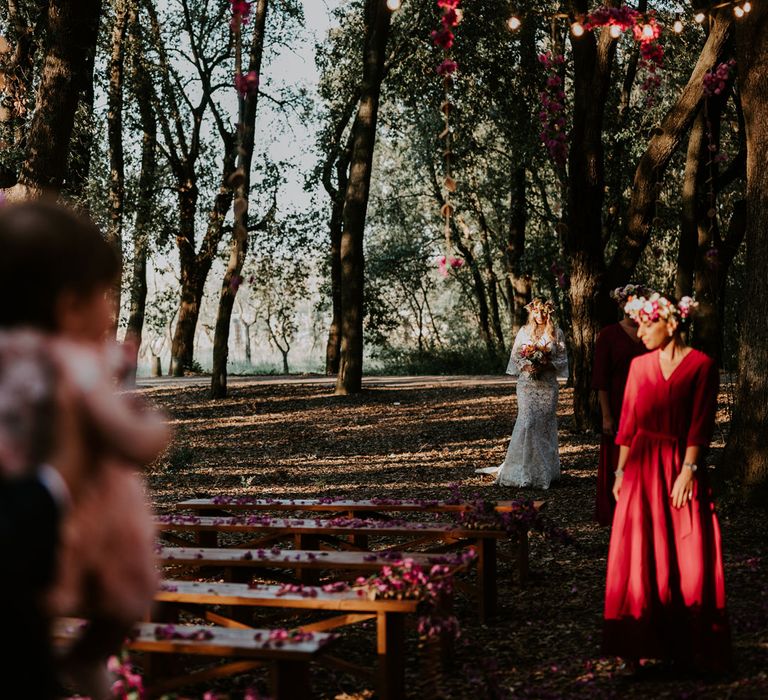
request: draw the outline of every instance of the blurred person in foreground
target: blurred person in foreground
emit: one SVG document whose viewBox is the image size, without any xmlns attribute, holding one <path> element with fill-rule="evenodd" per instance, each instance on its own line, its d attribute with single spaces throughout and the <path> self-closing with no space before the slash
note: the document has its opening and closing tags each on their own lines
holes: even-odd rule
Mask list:
<svg viewBox="0 0 768 700">
<path fill-rule="evenodd" d="M 76 688 L 97 700 L 110 692 L 105 660 L 118 650 L 134 622 L 147 613 L 158 584 L 154 555 L 154 528 L 138 469 L 155 459 L 168 443 L 168 429 L 159 413 L 147 409 L 129 395 L 119 393 L 115 380 L 127 377 L 131 370 L 118 347 L 106 341 L 113 324 L 108 293 L 120 272 L 117 257 L 92 223 L 57 205 L 38 202 L 4 206 L 0 212 L 0 326 L 7 352 L 0 359 L 8 385 L 6 421 L 0 427 L 7 448 L 0 455 L 3 492 L 18 493 L 20 483 L 35 483 L 54 474 L 77 474 L 71 489 L 65 477 L 57 507 L 44 509 L 33 501 L 22 507 L 34 521 L 34 508 L 40 509 L 48 523 L 45 529 L 45 576 L 37 575 L 35 587 L 27 588 L 34 571 L 7 561 L 2 584 L 8 596 L 22 590 L 41 630 L 47 630 L 51 615 L 78 614 L 91 620 L 67 657 L 63 669 Z M 16 655 L 32 673 L 39 657 L 39 673 L 19 674 L 9 662 L 5 677 L 19 683 L 25 697 L 55 697 L 49 646 L 44 648 L 45 636 L 39 633 L 30 643 L 35 649 L 3 649 L 3 664 Z M 25 537 L 24 523 L 11 520 L 4 527 L 3 542 Z M 32 377 L 37 371 L 38 379 L 14 384 L 13 377 Z M 25 683 L 40 685 L 38 694 L 32 693 Z M 26 346 L 26 353 L 13 349 L 19 344 Z M 18 608 L 20 620 L 25 616 L 23 605 Z M 26 375 L 17 369 L 26 362 Z"/>
</svg>

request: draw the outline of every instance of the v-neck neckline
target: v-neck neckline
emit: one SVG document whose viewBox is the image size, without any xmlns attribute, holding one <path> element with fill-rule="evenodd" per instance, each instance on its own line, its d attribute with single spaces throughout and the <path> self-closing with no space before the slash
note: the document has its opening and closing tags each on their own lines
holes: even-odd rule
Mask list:
<svg viewBox="0 0 768 700">
<path fill-rule="evenodd" d="M 661 364 L 661 350 L 659 350 L 656 362 L 660 374 L 665 383 L 669 383 L 676 373 L 685 362 L 690 355 L 695 351 L 691 347 L 688 351 L 668 376 L 665 376 Z"/>
</svg>

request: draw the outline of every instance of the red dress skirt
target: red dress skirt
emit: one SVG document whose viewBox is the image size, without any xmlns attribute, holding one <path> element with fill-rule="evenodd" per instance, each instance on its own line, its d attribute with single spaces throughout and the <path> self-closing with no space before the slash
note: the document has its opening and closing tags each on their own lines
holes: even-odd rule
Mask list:
<svg viewBox="0 0 768 700">
<path fill-rule="evenodd" d="M 608 560 L 603 645 L 604 654 L 631 658 L 653 658 L 677 660 L 703 670 L 721 670 L 731 665 L 730 636 L 727 618 L 720 530 L 704 468 L 695 473 L 692 500 L 680 509 L 672 508 L 670 492 L 683 463 L 686 446 L 708 447 L 714 426 L 719 373 L 714 362 L 704 354 L 692 349 L 666 381 L 661 372 L 658 350 L 638 358 L 631 365 L 616 443 L 630 448 L 612 530 Z"/>
<path fill-rule="evenodd" d="M 644 345 L 630 337 L 620 324 L 616 323 L 603 329 L 600 334 L 596 343 L 592 382 L 592 388 L 596 391 L 607 391 L 612 415 L 616 421 L 620 418 L 626 382 L 632 360 L 646 352 Z M 611 435 L 602 435 L 598 467 L 597 486 L 595 502 L 595 519 L 600 525 L 607 526 L 612 524 L 615 505 L 615 500 L 612 493 L 614 481 L 614 473 L 618 464 L 619 448 L 615 443 L 615 437 Z"/>
</svg>

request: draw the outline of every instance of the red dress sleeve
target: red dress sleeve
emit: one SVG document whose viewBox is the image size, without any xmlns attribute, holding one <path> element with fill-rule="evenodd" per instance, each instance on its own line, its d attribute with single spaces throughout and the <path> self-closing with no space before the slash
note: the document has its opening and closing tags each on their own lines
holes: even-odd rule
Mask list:
<svg viewBox="0 0 768 700">
<path fill-rule="evenodd" d="M 693 391 L 694 392 L 691 410 L 691 420 L 686 442 L 686 446 L 708 447 L 714 431 L 719 383 L 719 372 L 716 363 L 710 358 L 705 355 L 705 359 L 696 375 Z"/>
<path fill-rule="evenodd" d="M 621 446 L 630 446 L 633 438 L 636 432 L 636 402 L 638 398 L 641 375 L 642 371 L 638 365 L 637 361 L 633 361 L 630 367 L 623 400 L 621 414 L 618 431 L 616 436 L 615 443 Z"/>
<path fill-rule="evenodd" d="M 611 345 L 608 328 L 604 328 L 600 333 L 596 342 L 592 378 L 592 389 L 596 391 L 604 390 L 609 392 L 611 383 L 610 379 L 610 351 Z"/>
</svg>

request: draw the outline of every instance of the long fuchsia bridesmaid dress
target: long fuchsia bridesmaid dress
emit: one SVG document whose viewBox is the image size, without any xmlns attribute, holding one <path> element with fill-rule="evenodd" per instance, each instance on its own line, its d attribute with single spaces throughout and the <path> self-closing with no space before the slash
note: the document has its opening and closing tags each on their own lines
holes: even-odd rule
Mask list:
<svg viewBox="0 0 768 700">
<path fill-rule="evenodd" d="M 620 324 L 616 323 L 604 328 L 599 335 L 596 343 L 592 382 L 592 388 L 596 391 L 604 390 L 608 393 L 611 412 L 615 421 L 619 420 L 622 408 L 625 387 L 631 363 L 634 358 L 646 352 L 645 345 L 637 340 L 633 340 Z M 615 436 L 603 434 L 601 441 L 595 504 L 595 519 L 600 525 L 607 526 L 612 524 L 615 505 L 613 494 L 614 474 L 618 464 L 619 448 L 615 443 Z"/>
<path fill-rule="evenodd" d="M 727 617 L 720 530 L 704 467 L 694 474 L 693 499 L 680 509 L 672 507 L 670 494 L 675 480 L 680 472 L 687 446 L 708 447 L 714 428 L 719 375 L 714 361 L 700 351 L 690 350 L 667 380 L 661 372 L 659 350 L 636 358 L 631 364 L 616 443 L 630 448 L 612 530 L 608 560 L 603 645 L 604 654 L 630 658 L 673 659 L 703 670 L 722 670 L 730 665 L 730 636 Z"/>
</svg>

